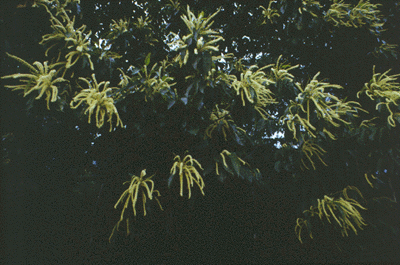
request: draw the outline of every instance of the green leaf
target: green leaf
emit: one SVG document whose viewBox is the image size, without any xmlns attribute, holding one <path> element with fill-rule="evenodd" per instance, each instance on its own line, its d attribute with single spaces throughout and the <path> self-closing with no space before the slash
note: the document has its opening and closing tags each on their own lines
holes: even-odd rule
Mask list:
<svg viewBox="0 0 400 265">
<path fill-rule="evenodd" d="M 174 100 L 172 100 L 168 105 L 167 109 L 169 109 L 174 105 L 176 101 Z"/>
<path fill-rule="evenodd" d="M 212 63 L 213 65 L 211 54 L 205 54 L 203 57 L 203 69 L 201 69 L 205 72 L 203 73 L 207 73 L 211 70 L 212 66 Z"/>
<path fill-rule="evenodd" d="M 236 174 L 239 176 L 240 176 L 240 162 L 238 158 L 235 153 L 231 153 L 230 158 L 234 169 Z"/>
<path fill-rule="evenodd" d="M 322 136 L 325 141 L 327 138 L 324 132 L 321 131 L 317 132 L 320 133 L 318 134 Z"/>
<path fill-rule="evenodd" d="M 197 57 L 199 58 L 196 58 L 196 59 L 193 63 L 192 65 L 195 70 L 197 70 L 197 66 L 199 61 L 200 61 L 201 58 Z"/>
<path fill-rule="evenodd" d="M 274 166 L 274 168 L 279 174 L 280 170 L 280 165 L 281 161 L 277 161 Z"/>
<path fill-rule="evenodd" d="M 207 85 L 203 82 L 201 81 L 203 80 L 199 80 L 198 82 L 198 86 L 200 90 L 200 92 L 204 94 L 204 90 L 206 86 Z"/>
<path fill-rule="evenodd" d="M 370 134 L 369 138 L 372 142 L 374 139 L 374 137 L 377 132 L 377 129 L 373 128 L 370 129 L 372 129 L 372 133 Z"/>
<path fill-rule="evenodd" d="M 140 71 L 140 69 L 138 68 L 134 68 L 134 70 L 132 70 L 132 75 L 135 75 L 139 73 Z"/>
<path fill-rule="evenodd" d="M 189 133 L 193 135 L 197 135 L 197 134 L 199 130 L 199 128 L 196 128 L 189 130 Z"/>
<path fill-rule="evenodd" d="M 252 99 L 255 99 L 257 95 L 256 94 L 253 88 L 251 87 L 249 87 L 249 91 Z"/>
<path fill-rule="evenodd" d="M 254 172 L 256 180 L 261 181 L 262 179 L 261 171 L 260 173 L 258 170 L 254 170 Z"/>
<path fill-rule="evenodd" d="M 248 181 L 252 183 L 254 178 L 254 176 L 253 172 L 249 169 L 245 167 L 242 167 L 241 166 L 240 171 L 242 178 L 244 178 L 248 180 Z"/>
<path fill-rule="evenodd" d="M 188 98 L 186 97 L 182 97 L 181 100 L 186 106 L 188 102 Z"/>
<path fill-rule="evenodd" d="M 193 88 L 193 84 L 195 83 L 191 83 L 187 88 L 186 93 L 185 91 L 185 96 L 188 97 L 189 95 L 190 90 Z"/>
<path fill-rule="evenodd" d="M 224 180 L 225 180 L 227 176 L 225 172 L 224 171 L 220 171 L 219 174 L 218 176 L 217 174 L 217 177 L 220 182 L 224 182 Z"/>
<path fill-rule="evenodd" d="M 171 175 L 168 180 L 168 188 L 170 188 L 170 187 L 175 175 Z"/>
<path fill-rule="evenodd" d="M 151 53 L 148 53 L 145 59 L 145 64 L 147 67 L 150 63 L 150 61 Z"/>
<path fill-rule="evenodd" d="M 223 164 L 223 168 L 228 172 L 233 175 L 235 173 L 227 166 L 225 166 L 225 164 L 223 162 L 222 158 L 218 159 L 221 160 L 219 162 L 222 166 Z M 227 165 L 228 163 L 228 159 L 226 159 Z"/>
<path fill-rule="evenodd" d="M 193 42 L 193 38 L 188 38 L 186 41 L 188 46 L 190 46 L 192 43 Z"/>
<path fill-rule="evenodd" d="M 199 111 L 204 105 L 204 95 L 200 95 L 200 96 L 195 98 L 195 102 L 194 104 L 197 108 Z"/>
<path fill-rule="evenodd" d="M 244 146 L 244 144 L 240 136 L 239 137 L 239 133 L 237 129 L 236 130 L 236 125 L 230 124 L 230 126 L 232 129 L 234 133 L 235 139 L 238 144 L 242 146 Z"/>
</svg>

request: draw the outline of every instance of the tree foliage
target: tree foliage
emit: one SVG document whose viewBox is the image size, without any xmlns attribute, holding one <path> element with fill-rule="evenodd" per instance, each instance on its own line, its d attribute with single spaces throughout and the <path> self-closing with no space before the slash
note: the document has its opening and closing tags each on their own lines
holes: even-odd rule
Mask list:
<svg viewBox="0 0 400 265">
<path fill-rule="evenodd" d="M 97 3 L 90 1 L 68 0 L 37 0 L 24 8 L 33 10 L 48 20 L 46 27 L 37 31 L 40 36 L 31 52 L 8 48 L 3 65 L 12 66 L 2 77 L 6 84 L 4 89 L 22 90 L 31 120 L 45 120 L 55 117 L 70 133 L 71 141 L 80 146 L 80 166 L 73 171 L 68 168 L 64 177 L 68 183 L 82 183 L 69 190 L 71 194 L 82 191 L 84 182 L 101 185 L 98 197 L 117 206 L 126 198 L 120 217 L 111 234 L 111 244 L 121 244 L 122 233 L 117 233 L 123 220 L 127 222 L 123 229 L 128 233 L 138 234 L 143 225 L 159 225 L 151 239 L 181 233 L 178 229 L 186 226 L 195 227 L 203 221 L 215 222 L 215 227 L 205 225 L 185 236 L 202 238 L 201 231 L 212 234 L 208 242 L 211 248 L 217 247 L 218 228 L 250 226 L 233 239 L 238 241 L 229 249 L 239 249 L 249 243 L 254 247 L 241 255 L 255 261 L 265 253 L 267 247 L 287 237 L 299 253 L 316 253 L 325 247 L 336 246 L 333 253 L 324 253 L 326 260 L 349 259 L 349 253 L 368 251 L 379 257 L 385 250 L 373 243 L 390 239 L 398 243 L 399 223 L 392 218 L 399 213 L 395 194 L 400 187 L 399 104 L 399 74 L 388 74 L 400 70 L 395 62 L 400 41 L 396 29 L 400 15 L 400 4 L 396 1 L 341 0 L 199 1 L 114 1 Z M 119 213 L 105 205 L 102 211 L 111 223 Z M 215 216 L 230 209 L 236 221 L 221 219 Z M 119 184 L 131 177 L 129 189 L 123 191 Z M 191 216 L 192 223 L 184 223 L 185 216 Z M 10 133 L 4 128 L 2 134 L 5 140 Z M 142 201 L 143 210 L 136 208 L 137 201 Z M 230 232 L 226 228 L 223 239 L 228 239 Z M 81 180 L 71 179 L 71 174 L 79 175 Z M 268 254 L 283 262 L 284 257 Z M 96 126 L 90 124 L 94 113 Z M 281 231 L 275 231 L 274 225 L 279 224 Z M 313 255 L 309 254 L 308 261 L 315 261 Z M 42 107 L 44 94 L 47 109 Z M 133 211 L 129 211 L 128 202 L 132 203 Z M 68 160 L 69 155 L 56 154 Z M 40 51 L 40 55 L 33 54 L 33 49 Z M 383 215 L 385 206 L 391 210 Z M 200 244 L 195 238 L 190 244 Z M 67 164 L 73 166 L 72 157 Z M 144 178 L 148 171 L 152 177 Z M 300 254 L 293 259 L 301 260 Z M 39 145 L 36 150 L 45 150 Z"/>
</svg>

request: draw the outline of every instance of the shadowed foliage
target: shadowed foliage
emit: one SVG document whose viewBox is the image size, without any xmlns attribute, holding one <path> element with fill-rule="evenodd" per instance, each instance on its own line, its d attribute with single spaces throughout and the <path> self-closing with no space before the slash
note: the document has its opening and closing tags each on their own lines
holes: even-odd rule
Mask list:
<svg viewBox="0 0 400 265">
<path fill-rule="evenodd" d="M 399 208 L 396 197 L 400 188 L 400 116 L 399 47 L 400 5 L 398 1 L 338 0 L 189 1 L 185 0 L 125 1 L 33 0 L 29 1 L 5 1 L 0 9 L 1 43 L 0 65 L 1 69 L 2 200 L 5 228 L 2 234 L 5 264 L 52 264 L 189 263 L 273 263 L 399 261 Z"/>
</svg>

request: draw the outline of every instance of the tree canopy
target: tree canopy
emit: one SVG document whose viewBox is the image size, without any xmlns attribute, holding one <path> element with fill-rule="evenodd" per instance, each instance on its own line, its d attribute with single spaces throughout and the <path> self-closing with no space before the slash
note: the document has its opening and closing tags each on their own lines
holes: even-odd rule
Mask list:
<svg viewBox="0 0 400 265">
<path fill-rule="evenodd" d="M 400 68 L 398 62 L 400 5 L 398 1 L 350 0 L 180 1 L 114 1 L 36 0 L 4 3 L 1 18 L 3 51 L 1 55 L 2 141 L 4 177 L 3 193 L 10 230 L 5 233 L 5 244 L 12 248 L 12 220 L 22 217 L 23 237 L 41 243 L 23 247 L 27 259 L 42 261 L 52 257 L 80 263 L 160 262 L 165 261 L 206 262 L 210 260 L 238 263 L 364 261 L 393 261 L 400 258 L 395 247 L 399 242 L 399 208 L 396 195 L 399 190 L 400 158 L 399 124 L 400 120 Z M 38 229 L 27 232 L 30 223 Z"/>
</svg>

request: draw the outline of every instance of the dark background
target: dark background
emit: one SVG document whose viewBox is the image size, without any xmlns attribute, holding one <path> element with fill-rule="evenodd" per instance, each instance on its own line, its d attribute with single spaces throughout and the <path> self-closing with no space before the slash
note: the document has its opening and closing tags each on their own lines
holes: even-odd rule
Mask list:
<svg viewBox="0 0 400 265">
<path fill-rule="evenodd" d="M 330 167 L 304 173 L 308 178 L 296 183 L 289 170 L 276 171 L 274 167 L 279 158 L 270 154 L 273 143 L 255 147 L 256 153 L 263 157 L 259 164 L 264 173 L 272 179 L 269 191 L 238 178 L 227 179 L 222 183 L 215 179 L 207 179 L 206 197 L 195 191 L 190 200 L 175 196 L 178 191 L 161 187 L 163 211 L 154 202 L 148 203 L 148 217 L 138 215 L 131 227 L 131 235 L 127 236 L 123 227 L 109 244 L 108 238 L 119 217 L 119 211 L 113 208 L 122 190 L 122 182 L 128 178 L 127 171 L 130 162 L 143 156 L 140 145 L 129 138 L 129 133 L 119 130 L 107 135 L 107 127 L 94 145 L 96 134 L 95 126 L 88 125 L 85 119 L 79 120 L 74 112 L 66 108 L 64 112 L 48 111 L 43 101 L 34 101 L 32 108 L 21 95 L 2 86 L 10 80 L 1 80 L 1 140 L 2 144 L 1 199 L 1 264 L 35 264 L 210 263 L 243 264 L 254 263 L 299 263 L 312 262 L 399 261 L 399 210 L 397 204 L 370 204 L 366 219 L 373 223 L 356 236 L 351 232 L 347 239 L 323 227 L 315 227 L 315 239 L 300 244 L 294 232 L 295 221 L 301 214 L 300 202 L 310 203 L 305 198 L 319 188 L 329 186 L 331 191 L 357 182 L 347 176 L 358 173 L 360 168 L 371 168 L 371 172 L 389 172 L 391 184 L 382 184 L 379 192 L 387 196 L 399 190 L 399 166 L 395 163 L 398 158 L 399 132 L 398 128 L 385 131 L 384 137 L 359 136 L 345 137 L 329 147 Z M 255 23 L 247 14 L 262 3 L 243 3 L 235 20 L 229 15 L 236 7 L 232 1 L 189 1 L 192 9 L 213 13 L 219 5 L 224 5 L 225 11 L 215 18 L 215 27 L 224 27 L 225 45 L 234 52 L 230 44 L 234 39 L 238 44 L 237 57 L 260 52 L 271 53 L 274 61 L 282 53 L 294 64 L 308 62 L 307 70 L 298 70 L 295 75 L 305 79 L 319 71 L 333 83 L 345 86 L 343 97 L 355 98 L 354 90 L 362 87 L 372 74 L 372 65 L 377 64 L 379 69 L 393 68 L 393 73 L 399 73 L 400 68 L 396 57 L 388 56 L 375 57 L 370 53 L 380 40 L 361 29 L 329 29 L 327 25 L 306 27 L 292 32 L 265 26 L 262 30 L 250 27 Z M 1 1 L 0 10 L 1 49 L 0 58 L 1 76 L 18 72 L 18 63 L 7 57 L 5 51 L 29 62 L 44 61 L 45 48 L 39 45 L 41 36 L 51 31 L 47 13 L 43 9 L 31 8 L 28 1 Z M 115 2 L 96 10 L 94 1 L 81 1 L 81 22 L 94 32 L 101 30 L 100 21 L 107 25 L 112 18 L 117 19 L 129 14 L 134 6 L 129 1 Z M 400 13 L 397 1 L 389 2 L 383 9 L 388 19 L 388 31 L 379 37 L 391 43 L 400 43 L 399 24 Z M 155 1 L 149 10 L 156 26 L 161 24 L 157 8 L 166 3 Z M 138 51 L 132 48 L 128 54 L 131 64 L 148 53 L 146 49 Z M 172 31 L 183 28 L 179 13 L 170 16 Z M 162 58 L 166 54 L 160 45 L 153 53 Z M 161 141 L 151 149 L 163 154 Z M 253 40 L 249 43 L 235 36 L 248 35 Z M 375 104 L 363 99 L 366 107 L 374 108 Z M 142 9 L 136 8 L 138 16 L 144 14 Z M 351 155 L 343 155 L 345 149 L 352 151 Z M 126 113 L 124 119 L 134 118 Z M 144 141 L 143 146 L 152 145 Z M 313 42 L 306 37 L 316 38 Z M 348 169 L 343 166 L 350 162 Z M 377 165 L 379 159 L 384 161 Z M 306 231 L 302 237 L 307 238 Z"/>
</svg>

